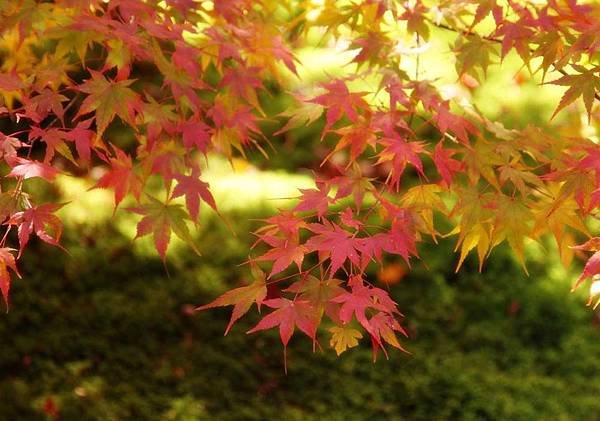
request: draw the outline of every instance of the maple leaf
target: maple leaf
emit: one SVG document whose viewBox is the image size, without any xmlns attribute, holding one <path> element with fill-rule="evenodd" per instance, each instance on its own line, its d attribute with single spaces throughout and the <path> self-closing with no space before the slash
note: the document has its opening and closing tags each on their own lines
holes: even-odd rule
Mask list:
<svg viewBox="0 0 600 421">
<path fill-rule="evenodd" d="M 479 81 L 479 74 L 472 69 L 476 66 L 480 67 L 484 75 L 487 75 L 487 70 L 491 62 L 490 56 L 495 55 L 496 51 L 492 45 L 486 40 L 475 34 L 467 38 L 469 39 L 459 38 L 454 46 L 454 51 L 456 55 L 456 69 L 459 76 L 466 74 L 470 75 Z"/>
<path fill-rule="evenodd" d="M 199 179 L 199 171 L 195 166 L 190 176 L 179 174 L 175 174 L 174 177 L 178 183 L 176 187 L 174 188 L 172 196 L 174 198 L 186 195 L 185 197 L 186 206 L 191 217 L 194 222 L 198 222 L 199 210 L 199 204 L 201 199 L 217 212 L 217 207 L 214 199 L 209 189 L 209 184 Z"/>
<path fill-rule="evenodd" d="M 259 261 L 274 261 L 269 277 L 270 278 L 284 270 L 293 262 L 297 265 L 299 272 L 301 268 L 307 249 L 305 246 L 299 244 L 297 239 L 291 238 L 283 238 L 270 235 L 259 235 L 260 240 L 266 243 L 273 248 L 268 251 L 254 260 Z"/>
<path fill-rule="evenodd" d="M 437 233 L 434 226 L 434 211 L 438 211 L 445 215 L 448 212 L 446 207 L 439 195 L 441 188 L 435 184 L 424 184 L 410 188 L 402 197 L 401 205 L 413 211 L 416 216 L 416 221 L 417 228 L 430 234 L 435 241 Z"/>
<path fill-rule="evenodd" d="M 383 345 L 384 342 L 404 352 L 408 352 L 400 344 L 395 333 L 396 330 L 406 337 L 409 337 L 407 333 L 397 320 L 389 314 L 382 312 L 378 312 L 368 321 L 372 328 L 371 337 L 373 349 L 373 357 L 375 362 L 378 349 L 381 348 L 387 357 L 387 353 Z"/>
<path fill-rule="evenodd" d="M 490 237 L 491 248 L 505 239 L 513 251 L 526 272 L 524 257 L 524 246 L 523 242 L 525 237 L 531 237 L 532 229 L 529 223 L 533 220 L 533 215 L 529 208 L 519 201 L 516 201 L 514 198 L 502 195 L 496 195 L 497 202 L 496 215 Z"/>
<path fill-rule="evenodd" d="M 137 233 L 135 239 L 152 233 L 156 249 L 163 260 L 166 261 L 166 253 L 170 240 L 171 232 L 174 232 L 178 237 L 184 241 L 198 254 L 200 254 L 194 243 L 193 239 L 186 224 L 187 215 L 180 205 L 176 205 L 166 204 L 148 195 L 150 202 L 137 208 L 129 208 L 130 211 L 144 216 L 137 225 Z"/>
<path fill-rule="evenodd" d="M 12 166 L 18 161 L 17 154 L 17 150 L 23 146 L 23 143 L 15 137 L 5 135 L 0 132 L 0 158 L 3 158 L 7 164 Z"/>
<path fill-rule="evenodd" d="M 48 116 L 51 111 L 60 121 L 63 121 L 64 113 L 64 109 L 61 102 L 67 101 L 68 98 L 49 89 L 45 88 L 37 95 L 26 100 L 25 104 L 25 108 L 28 115 L 35 116 L 37 121 L 41 121 Z"/>
<path fill-rule="evenodd" d="M 260 219 L 259 221 L 265 222 L 268 224 L 256 230 L 255 234 L 259 234 L 264 233 L 272 235 L 280 232 L 287 238 L 298 238 L 299 229 L 307 227 L 303 219 L 296 216 L 293 211 L 281 210 L 278 214 L 266 219 Z"/>
<path fill-rule="evenodd" d="M 272 43 L 271 50 L 273 56 L 281 60 L 284 64 L 290 71 L 296 75 L 298 75 L 295 64 L 296 61 L 298 61 L 296 57 L 292 54 L 288 47 L 284 45 L 282 37 L 278 35 L 270 39 Z"/>
<path fill-rule="evenodd" d="M 542 80 L 544 80 L 549 68 L 555 63 L 557 63 L 563 55 L 565 44 L 560 32 L 550 31 L 538 35 L 537 40 L 539 41 L 538 48 L 534 51 L 534 56 L 543 58 L 539 68 L 543 70 Z"/>
<path fill-rule="evenodd" d="M 124 80 L 129 76 L 131 69 L 131 63 L 132 55 L 129 49 L 122 39 L 113 39 L 108 40 L 106 43 L 107 49 L 107 56 L 102 70 L 103 72 L 116 66 L 117 70 L 116 80 Z"/>
<path fill-rule="evenodd" d="M 299 104 L 295 104 L 285 111 L 279 114 L 280 117 L 289 117 L 289 119 L 283 127 L 274 133 L 274 137 L 291 129 L 301 127 L 305 127 L 309 126 L 317 120 L 322 115 L 323 109 L 322 107 L 308 102 L 302 98 L 300 98 Z"/>
<path fill-rule="evenodd" d="M 475 188 L 468 188 L 459 190 L 459 195 L 460 199 L 452 211 L 450 215 L 460 215 L 460 221 L 457 227 L 447 235 L 459 234 L 455 251 L 461 246 L 461 254 L 456 271 L 460 268 L 464 259 L 473 248 L 477 247 L 480 264 L 480 270 L 484 259 L 492 245 L 490 237 L 491 223 L 493 219 L 492 204 L 492 196 L 488 194 L 482 194 Z"/>
<path fill-rule="evenodd" d="M 0 89 L 7 91 L 15 91 L 26 88 L 27 86 L 16 73 L 10 74 L 4 73 L 0 73 Z"/>
<path fill-rule="evenodd" d="M 341 137 L 335 147 L 323 161 L 324 162 L 330 159 L 332 155 L 350 145 L 350 156 L 349 165 L 353 162 L 363 153 L 367 146 L 375 147 L 376 136 L 371 127 L 358 125 L 353 125 L 351 126 L 332 131 L 341 136 Z"/>
<path fill-rule="evenodd" d="M 580 209 L 585 213 L 591 211 L 592 201 L 592 196 L 595 189 L 594 184 L 594 180 L 590 172 L 580 171 L 574 168 L 570 168 L 563 171 L 558 170 L 544 175 L 541 178 L 546 181 L 551 181 L 562 182 L 562 184 L 556 200 L 556 204 L 571 197 L 573 197 Z"/>
<path fill-rule="evenodd" d="M 546 230 L 549 230 L 553 235 L 559 248 L 563 264 L 566 268 L 570 263 L 573 255 L 571 250 L 574 240 L 566 231 L 567 226 L 584 234 L 588 234 L 587 229 L 582 219 L 578 213 L 578 207 L 573 198 L 569 198 L 562 200 L 557 200 L 560 189 L 559 183 L 547 183 L 545 191 L 547 191 L 548 196 L 544 195 L 535 205 L 533 209 L 535 217 L 535 223 L 533 231 L 534 236 L 538 236 Z"/>
<path fill-rule="evenodd" d="M 255 108 L 261 111 L 261 107 L 255 90 L 263 88 L 263 82 L 257 77 L 260 73 L 261 68 L 255 67 L 251 67 L 249 68 L 239 69 L 227 68 L 219 84 L 220 89 L 225 86 L 229 87 L 236 96 L 242 98 Z"/>
<path fill-rule="evenodd" d="M 542 187 L 543 183 L 539 177 L 528 169 L 524 168 L 523 169 L 510 165 L 504 165 L 498 168 L 499 172 L 499 181 L 502 186 L 506 181 L 510 181 L 523 196 L 527 196 L 531 190 L 525 183 L 538 187 Z"/>
<path fill-rule="evenodd" d="M 186 149 L 190 149 L 195 147 L 204 154 L 206 154 L 208 150 L 208 146 L 210 145 L 211 133 L 211 128 L 206 124 L 200 120 L 190 119 L 192 120 L 185 121 L 178 124 L 177 130 L 181 132 L 183 143 Z"/>
<path fill-rule="evenodd" d="M 328 196 L 329 188 L 325 183 L 317 183 L 318 189 L 299 189 L 302 194 L 299 202 L 294 209 L 296 211 L 314 211 L 316 210 L 318 218 L 322 218 L 328 209 L 330 200 Z"/>
<path fill-rule="evenodd" d="M 41 138 L 46 145 L 46 150 L 44 159 L 44 163 L 50 163 L 56 152 L 58 152 L 70 161 L 76 164 L 72 155 L 71 151 L 64 141 L 68 140 L 64 132 L 56 128 L 42 129 L 38 127 L 34 127 L 30 130 L 29 137 L 30 141 Z"/>
<path fill-rule="evenodd" d="M 134 171 L 131 157 L 117 147 L 113 146 L 115 153 L 115 157 L 107 159 L 111 167 L 97 182 L 94 188 L 114 188 L 114 193 L 115 209 L 128 193 L 132 193 L 138 201 L 143 187 L 141 179 Z"/>
<path fill-rule="evenodd" d="M 347 291 L 331 299 L 332 302 L 341 303 L 340 316 L 341 321 L 345 324 L 349 323 L 354 315 L 356 319 L 371 336 L 376 334 L 374 328 L 370 323 L 366 315 L 367 309 L 372 309 L 391 314 L 399 314 L 395 303 L 384 290 L 376 287 L 371 287 L 364 285 L 361 277 L 357 275 L 350 279 L 349 284 L 351 287 L 351 292 Z"/>
<path fill-rule="evenodd" d="M 466 257 L 471 250 L 476 246 L 479 260 L 479 271 L 481 272 L 485 258 L 490 248 L 490 236 L 489 231 L 483 224 L 479 223 L 466 230 L 464 228 L 460 230 L 461 238 L 456 246 L 455 251 L 460 247 L 461 248 L 460 257 L 455 272 L 459 270 Z M 449 234 L 454 234 L 456 230 Z"/>
<path fill-rule="evenodd" d="M 326 125 L 324 133 L 345 114 L 355 124 L 358 120 L 358 111 L 369 109 L 368 105 L 362 97 L 367 93 L 364 92 L 350 93 L 346 85 L 342 80 L 337 79 L 333 81 L 321 85 L 329 91 L 308 101 L 327 107 L 326 118 Z"/>
<path fill-rule="evenodd" d="M 348 206 L 340 215 L 340 219 L 343 224 L 348 227 L 356 229 L 360 229 L 363 224 L 363 223 L 358 220 L 355 219 L 353 213 L 352 209 Z"/>
<path fill-rule="evenodd" d="M 42 241 L 55 246 L 61 247 L 59 243 L 63 228 L 60 218 L 54 214 L 58 209 L 62 208 L 65 204 L 59 204 L 48 203 L 38 206 L 29 208 L 23 211 L 13 214 L 5 224 L 18 226 L 18 236 L 20 248 L 17 258 L 19 258 L 27 244 L 32 233 L 35 233 Z"/>
<path fill-rule="evenodd" d="M 574 246 L 570 247 L 577 250 L 594 251 L 600 251 L 600 237 L 594 237 L 584 243 L 579 245 Z"/>
<path fill-rule="evenodd" d="M 80 122 L 72 129 L 64 133 L 65 138 L 74 142 L 77 153 L 81 161 L 86 164 L 90 162 L 91 158 L 91 151 L 95 135 L 94 131 L 89 129 L 92 120 L 88 119 Z"/>
<path fill-rule="evenodd" d="M 599 147 L 596 146 L 592 147 L 585 147 L 586 156 L 582 159 L 576 164 L 576 168 L 585 170 L 589 169 L 594 171 L 596 178 L 596 184 L 600 187 L 600 152 Z"/>
<path fill-rule="evenodd" d="M 316 341 L 317 319 L 317 313 L 316 309 L 310 302 L 302 300 L 291 300 L 284 298 L 277 298 L 262 301 L 265 306 L 276 309 L 272 312 L 268 314 L 254 327 L 246 333 L 251 333 L 279 326 L 280 336 L 283 345 L 286 347 L 293 334 L 296 327 L 314 341 Z"/>
<path fill-rule="evenodd" d="M 326 314 L 330 319 L 336 323 L 341 323 L 339 316 L 340 305 L 331 301 L 331 299 L 346 291 L 341 287 L 342 281 L 338 279 L 321 279 L 311 275 L 307 274 L 284 290 L 286 292 L 297 294 L 296 297 L 308 301 L 318 309 L 318 324 L 320 324 L 320 320 L 323 314 Z"/>
<path fill-rule="evenodd" d="M 331 262 L 330 275 L 335 274 L 338 269 L 342 267 L 346 260 L 350 260 L 354 265 L 359 266 L 360 261 L 357 242 L 353 235 L 336 224 L 324 219 L 323 224 L 308 224 L 308 229 L 317 235 L 310 238 L 304 245 L 309 252 L 314 251 L 319 251 L 321 255 L 326 255 L 330 256 Z"/>
<path fill-rule="evenodd" d="M 529 63 L 529 58 L 531 54 L 529 47 L 529 41 L 533 38 L 534 34 L 533 30 L 527 26 L 524 19 L 521 19 L 517 22 L 504 21 L 499 27 L 497 27 L 494 35 L 502 39 L 501 55 L 503 59 L 513 47 L 525 63 Z"/>
<path fill-rule="evenodd" d="M 348 349 L 354 347 L 358 345 L 358 340 L 362 338 L 362 334 L 358 330 L 345 326 L 337 327 L 339 326 L 335 326 L 328 329 L 332 334 L 330 341 L 330 346 L 335 349 L 338 356 L 340 355 Z"/>
<path fill-rule="evenodd" d="M 176 68 L 184 71 L 193 78 L 199 78 L 200 67 L 197 58 L 201 52 L 192 46 L 187 45 L 183 42 L 178 40 L 175 44 L 175 50 L 171 57 L 172 61 Z"/>
<path fill-rule="evenodd" d="M 124 80 L 116 82 L 108 80 L 100 73 L 90 69 L 91 78 L 76 88 L 82 92 L 89 94 L 82 103 L 76 117 L 95 111 L 95 115 L 97 130 L 97 136 L 101 137 L 103 133 L 115 116 L 119 116 L 124 121 L 133 126 L 134 122 L 133 118 L 136 111 L 140 109 L 141 103 L 136 93 L 128 87 L 135 81 L 133 80 Z"/>
<path fill-rule="evenodd" d="M 394 138 L 382 138 L 380 142 L 385 147 L 379 154 L 377 164 L 381 164 L 385 162 L 391 162 L 392 166 L 388 178 L 393 188 L 398 189 L 401 177 L 406 167 L 406 164 L 409 163 L 416 169 L 419 175 L 425 178 L 422 162 L 417 154 L 427 154 L 427 151 L 424 149 L 425 143 L 417 141 L 408 142 L 398 137 Z"/>
<path fill-rule="evenodd" d="M 179 144 L 174 141 L 163 141 L 154 144 L 148 155 L 144 157 L 142 162 L 149 168 L 151 174 L 156 174 L 161 176 L 164 182 L 165 188 L 169 189 L 172 181 L 176 175 L 183 173 L 186 169 L 185 156 L 185 151 Z"/>
<path fill-rule="evenodd" d="M 588 120 L 591 121 L 592 108 L 595 98 L 596 93 L 600 91 L 600 76 L 595 74 L 600 72 L 600 65 L 593 69 L 589 70 L 579 65 L 573 65 L 573 68 L 580 73 L 576 75 L 566 75 L 558 79 L 547 83 L 564 86 L 569 86 L 569 89 L 565 92 L 551 118 L 552 118 L 561 110 L 582 95 L 588 116 Z"/>
<path fill-rule="evenodd" d="M 372 66 L 379 63 L 385 63 L 391 49 L 390 38 L 383 33 L 376 31 L 369 31 L 365 36 L 355 39 L 349 49 L 360 49 L 359 53 L 354 58 L 352 61 L 364 65 L 367 60 Z"/>
<path fill-rule="evenodd" d="M 3 247 L 5 248 L 0 248 L 0 290 L 3 296 L 7 310 L 8 312 L 9 300 L 9 292 L 11 283 L 10 274 L 8 270 L 9 269 L 16 273 L 19 278 L 21 277 L 16 266 L 15 259 L 12 252 L 16 251 L 14 249 Z"/>
<path fill-rule="evenodd" d="M 384 252 L 401 256 L 410 267 L 410 256 L 418 256 L 416 245 L 416 234 L 414 231 L 414 225 L 413 218 L 408 216 L 402 217 L 395 217 L 388 232 L 380 232 L 370 236 L 358 239 L 357 243 L 357 247 L 362 254 L 361 264 L 363 270 L 372 259 L 376 259 L 380 263 Z"/>
<path fill-rule="evenodd" d="M 263 273 L 260 279 L 255 280 L 252 284 L 228 291 L 210 303 L 202 306 L 196 307 L 195 310 L 203 310 L 216 307 L 229 306 L 234 306 L 230 320 L 225 331 L 226 336 L 235 322 L 248 312 L 253 303 L 256 303 L 259 309 L 267 294 L 267 290 L 264 275 Z"/>
<path fill-rule="evenodd" d="M 498 8 L 497 4 L 497 0 L 480 0 L 478 4 L 470 29 L 471 30 L 480 22 L 494 9 Z"/>
<path fill-rule="evenodd" d="M 455 134 L 459 140 L 466 144 L 469 142 L 469 134 L 478 135 L 479 131 L 470 121 L 465 118 L 452 113 L 450 109 L 448 101 L 444 101 L 436 110 L 437 112 L 434 119 L 440 132 L 444 135 L 449 131 Z"/>
<path fill-rule="evenodd" d="M 405 12 L 398 18 L 407 21 L 407 29 L 410 34 L 417 34 L 423 37 L 427 41 L 429 37 L 429 27 L 426 20 L 425 15 L 428 9 L 425 5 L 420 2 L 416 2 L 413 7 L 406 7 Z"/>
<path fill-rule="evenodd" d="M 573 289 L 577 288 L 583 281 L 589 277 L 593 277 L 600 273 L 600 251 L 596 251 L 588 260 L 585 265 L 582 273 L 575 283 Z"/>
<path fill-rule="evenodd" d="M 353 163 L 351 172 L 347 172 L 340 176 L 334 177 L 329 180 L 328 184 L 337 188 L 334 201 L 345 197 L 352 196 L 357 210 L 361 209 L 365 194 L 373 189 L 372 179 L 365 177 L 361 174 L 359 165 L 357 163 Z"/>
<path fill-rule="evenodd" d="M 8 176 L 13 177 L 22 177 L 25 179 L 36 177 L 40 177 L 50 182 L 54 181 L 59 172 L 58 170 L 45 163 L 40 162 L 18 157 L 14 160 L 14 165 Z"/>
<path fill-rule="evenodd" d="M 434 150 L 433 159 L 434 163 L 446 187 L 450 187 L 452 181 L 453 175 L 463 169 L 463 164 L 459 161 L 451 158 L 458 152 L 455 150 L 448 149 L 442 147 L 442 142 L 438 142 Z"/>
</svg>

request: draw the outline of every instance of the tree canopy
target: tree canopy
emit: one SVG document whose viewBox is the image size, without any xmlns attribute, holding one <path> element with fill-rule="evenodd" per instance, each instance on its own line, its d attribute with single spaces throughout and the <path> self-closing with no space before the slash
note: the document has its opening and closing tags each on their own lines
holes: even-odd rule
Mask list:
<svg viewBox="0 0 600 421">
<path fill-rule="evenodd" d="M 435 243 L 441 235 L 456 235 L 457 271 L 472 251 L 482 264 L 496 246 L 506 242 L 526 271 L 525 242 L 554 236 L 564 265 L 570 265 L 575 253 L 593 252 L 575 286 L 600 274 L 600 239 L 597 235 L 600 200 L 600 148 L 596 134 L 600 113 L 600 4 L 574 0 L 434 0 L 208 1 L 180 0 L 58 0 L 51 2 L 20 0 L 0 3 L 0 155 L 4 164 L 0 210 L 4 233 L 0 245 L 0 288 L 8 306 L 11 276 L 18 275 L 18 262 L 32 236 L 59 247 L 63 224 L 55 213 L 64 203 L 45 202 L 31 186 L 40 179 L 51 184 L 60 173 L 94 178 L 96 187 L 114 190 L 114 207 L 140 215 L 136 237 L 152 235 L 158 254 L 166 261 L 171 237 L 176 235 L 198 252 L 192 228 L 202 222 L 200 206 L 220 209 L 202 175 L 205 155 L 220 154 L 230 160 L 267 158 L 297 128 L 315 127 L 326 152 L 314 169 L 315 187 L 301 190 L 294 205 L 263 221 L 249 259 L 250 282 L 199 308 L 234 306 L 230 326 L 253 306 L 267 308 L 260 321 L 250 332 L 278 327 L 284 348 L 297 328 L 318 345 L 317 329 L 326 319 L 331 335 L 328 342 L 339 355 L 365 334 L 370 337 L 375 355 L 387 345 L 403 350 L 396 334 L 405 335 L 400 310 L 385 290 L 373 285 L 364 275 L 368 267 L 381 264 L 386 256 L 397 255 L 410 266 L 423 242 Z M 512 55 L 521 61 L 522 71 L 546 85 L 556 85 L 565 90 L 547 126 L 507 127 L 488 117 L 465 97 L 447 93 L 436 78 L 429 78 L 419 58 L 423 52 L 442 41 L 454 59 L 454 78 L 464 89 L 473 90 L 486 81 L 489 69 Z M 322 44 L 350 54 L 344 75 L 327 75 L 319 84 L 302 84 L 300 50 Z M 277 109 L 270 104 L 275 95 L 284 97 L 287 109 Z M 589 301 L 599 292 L 595 283 Z"/>
</svg>

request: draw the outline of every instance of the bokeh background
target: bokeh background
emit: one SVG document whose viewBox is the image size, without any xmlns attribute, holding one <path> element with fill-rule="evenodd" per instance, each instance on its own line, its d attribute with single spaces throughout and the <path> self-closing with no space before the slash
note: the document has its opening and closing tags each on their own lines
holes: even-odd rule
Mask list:
<svg viewBox="0 0 600 421">
<path fill-rule="evenodd" d="M 420 247 L 421 260 L 409 272 L 399 261 L 386 260 L 384 270 L 367 274 L 371 280 L 388 289 L 404 314 L 410 337 L 402 342 L 410 354 L 392 351 L 387 360 L 381 353 L 375 364 L 368 340 L 339 357 L 327 347 L 328 333 L 319 334 L 323 349 L 313 352 L 311 340 L 296 335 L 287 351 L 288 374 L 284 372 L 283 353 L 276 330 L 250 335 L 245 334 L 258 320 L 254 309 L 224 337 L 230 309 L 195 312 L 194 307 L 209 302 L 223 292 L 244 283 L 249 269 L 241 263 L 246 262 L 258 220 L 292 205 L 298 189 L 312 186 L 311 171 L 316 170 L 327 152 L 318 136 L 324 121 L 271 139 L 276 151 L 267 160 L 254 152 L 230 163 L 215 155 L 206 160 L 204 176 L 210 183 L 223 218 L 204 207 L 196 240 L 203 255 L 198 256 L 174 238 L 166 268 L 153 250 L 150 238 L 134 241 L 136 216 L 119 209 L 114 215 L 110 192 L 89 189 L 93 182 L 64 176 L 51 188 L 40 183 L 37 194 L 71 202 L 60 211 L 66 226 L 62 243 L 68 252 L 32 241 L 21 265 L 23 278 L 13 282 L 10 312 L 0 316 L 0 419 L 126 420 L 267 419 L 392 419 L 423 420 L 451 419 L 600 420 L 600 315 L 585 306 L 586 290 L 570 291 L 579 263 L 570 272 L 563 268 L 552 240 L 527 244 L 528 276 L 503 246 L 496 249 L 479 274 L 477 260 L 471 255 L 459 273 L 453 273 L 457 261 L 453 236 Z M 522 69 L 511 55 L 501 66 L 491 69 L 487 83 L 477 86 L 457 80 L 447 45 L 450 35 L 440 32 L 420 58 L 421 77 L 436 78 L 450 97 L 473 104 L 509 129 L 548 122 L 562 89 L 545 85 Z M 327 75 L 351 72 L 343 48 L 335 44 L 300 50 L 300 77 L 290 80 L 293 89 L 314 84 Z M 594 129 L 583 122 L 576 106 L 562 113 L 554 122 L 585 132 Z M 274 87 L 269 98 L 261 98 L 271 114 L 285 109 L 289 98 Z M 373 90 L 368 81 L 357 80 L 353 88 Z M 275 121 L 262 129 L 273 134 L 280 125 Z M 435 133 L 422 133 L 423 138 L 436 141 Z M 111 126 L 112 136 L 119 136 L 119 125 Z M 415 62 L 407 61 L 407 71 L 414 71 Z"/>
</svg>

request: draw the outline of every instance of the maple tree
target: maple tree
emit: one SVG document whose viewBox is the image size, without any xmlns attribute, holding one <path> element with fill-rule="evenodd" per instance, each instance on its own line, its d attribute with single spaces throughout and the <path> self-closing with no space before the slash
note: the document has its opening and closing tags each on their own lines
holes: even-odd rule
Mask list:
<svg viewBox="0 0 600 421">
<path fill-rule="evenodd" d="M 386 291 L 370 283 L 365 273 L 389 255 L 398 255 L 409 267 L 421 243 L 446 235 L 455 235 L 459 269 L 470 252 L 475 250 L 481 265 L 495 247 L 506 241 L 525 269 L 525 241 L 554 236 L 564 265 L 569 266 L 575 253 L 593 252 L 575 286 L 592 278 L 590 301 L 598 294 L 600 267 L 600 238 L 592 229 L 600 214 L 600 146 L 597 139 L 557 121 L 568 108 L 582 103 L 587 127 L 597 124 L 600 110 L 600 5 L 592 1 L 562 0 L 537 1 L 515 0 L 352 0 L 296 1 L 94 0 L 16 1 L 0 2 L 0 154 L 5 166 L 0 202 L 0 211 L 5 232 L 0 244 L 0 287 L 7 306 L 12 273 L 33 233 L 47 244 L 59 246 L 63 224 L 55 213 L 63 204 L 38 203 L 28 180 L 38 178 L 52 184 L 60 173 L 90 177 L 91 167 L 105 168 L 94 187 L 114 190 L 115 211 L 127 197 L 138 204 L 122 209 L 140 215 L 136 237 L 152 234 L 158 254 L 165 260 L 172 232 L 198 251 L 189 227 L 199 223 L 201 202 L 215 210 L 219 207 L 202 175 L 202 158 L 210 153 L 250 159 L 252 150 L 268 156 L 269 136 L 282 136 L 299 127 L 318 127 L 328 152 L 315 175 L 315 188 L 301 190 L 296 205 L 264 220 L 250 259 L 252 282 L 227 293 L 199 309 L 234 306 L 228 329 L 254 305 L 266 312 L 251 332 L 278 327 L 284 348 L 297 328 L 318 345 L 318 327 L 325 323 L 331 334 L 329 342 L 338 354 L 356 345 L 364 333 L 370 337 L 375 355 L 387 345 L 403 350 L 397 335 L 406 335 L 399 310 Z M 509 130 L 468 103 L 446 95 L 436 81 L 421 76 L 418 57 L 440 30 L 451 33 L 457 80 L 470 90 L 486 80 L 488 69 L 514 53 L 527 71 L 565 90 L 552 117 L 553 131 L 532 126 Z M 350 73 L 294 90 L 288 81 L 299 76 L 298 50 L 312 42 L 333 43 L 352 53 Z M 285 112 L 273 111 L 267 103 L 275 91 L 283 92 L 290 105 Z M 115 135 L 115 130 L 131 132 L 132 144 Z M 361 79 L 376 87 L 367 91 L 354 88 Z M 265 123 L 280 122 L 274 133 L 267 133 Z M 454 228 L 440 233 L 440 219 Z M 162 190 L 158 194 L 152 180 L 161 180 Z M 14 226 L 17 231 L 16 244 L 9 234 Z"/>
</svg>

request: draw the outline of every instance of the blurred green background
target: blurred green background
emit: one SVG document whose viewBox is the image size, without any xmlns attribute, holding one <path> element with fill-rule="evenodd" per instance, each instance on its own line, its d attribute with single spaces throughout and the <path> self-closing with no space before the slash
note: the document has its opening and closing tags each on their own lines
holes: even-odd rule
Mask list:
<svg viewBox="0 0 600 421">
<path fill-rule="evenodd" d="M 387 361 L 382 354 L 374 365 L 368 340 L 339 357 L 327 346 L 328 334 L 322 331 L 319 337 L 324 350 L 313 353 L 311 341 L 296 335 L 287 351 L 288 374 L 284 374 L 282 350 L 276 330 L 248 336 L 244 333 L 258 321 L 255 311 L 237 323 L 228 336 L 222 337 L 231 310 L 217 309 L 196 313 L 193 308 L 244 282 L 247 270 L 243 266 L 259 219 L 272 215 L 277 207 L 288 206 L 297 189 L 311 186 L 310 168 L 320 163 L 318 127 L 296 130 L 289 136 L 272 139 L 278 150 L 268 162 L 252 155 L 253 164 L 237 161 L 235 173 L 225 162 L 213 157 L 204 176 L 214 191 L 222 213 L 232 228 L 204 207 L 197 241 L 203 256 L 196 256 L 174 238 L 170 248 L 167 274 L 148 237 L 134 242 L 136 217 L 120 210 L 112 219 L 112 199 L 108 191 L 88 190 L 86 182 L 64 176 L 48 195 L 72 202 L 60 212 L 66 225 L 63 243 L 69 253 L 32 241 L 21 262 L 23 279 L 13 281 L 10 312 L 0 317 L 0 420 L 58 419 L 69 420 L 323 419 L 490 420 L 600 420 L 600 316 L 585 307 L 585 291 L 569 292 L 576 273 L 563 270 L 553 243 L 528 245 L 528 277 L 503 247 L 497 249 L 479 274 L 476 260 L 470 255 L 459 274 L 455 274 L 454 237 L 421 247 L 422 262 L 389 290 L 405 315 L 410 337 L 402 342 L 411 355 L 393 351 Z M 448 91 L 472 101 L 492 118 L 500 117 L 509 129 L 547 120 L 561 91 L 538 86 L 539 80 L 523 77 L 514 59 L 509 58 L 503 67 L 492 71 L 488 83 L 471 93 L 452 78 L 441 79 Z M 315 65 L 326 52 L 309 50 L 303 52 L 300 83 L 311 84 L 325 73 L 342 73 L 344 57 Z M 285 109 L 286 97 L 273 99 L 273 108 Z M 439 55 L 433 47 L 430 60 L 452 59 L 449 54 Z M 422 68 L 445 68 L 428 64 L 425 55 Z M 578 116 L 577 109 L 563 113 Z"/>
</svg>

